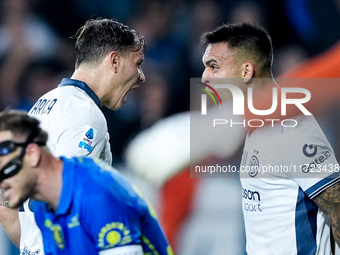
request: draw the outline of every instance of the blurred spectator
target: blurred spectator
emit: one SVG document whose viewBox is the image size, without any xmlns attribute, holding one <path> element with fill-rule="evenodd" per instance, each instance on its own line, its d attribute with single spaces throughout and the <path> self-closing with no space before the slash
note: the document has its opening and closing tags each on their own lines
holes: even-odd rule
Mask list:
<svg viewBox="0 0 340 255">
<path fill-rule="evenodd" d="M 164 117 L 167 109 L 168 101 L 168 93 L 170 85 L 168 81 L 160 70 L 155 72 L 155 71 L 149 73 L 149 77 L 145 85 L 145 88 L 141 91 L 142 97 L 140 98 L 141 110 L 141 128 L 142 130 L 146 128 L 150 127 L 156 122 Z M 147 67 L 145 70 L 148 71 Z"/>
<path fill-rule="evenodd" d="M 291 44 L 277 50 L 277 52 L 274 56 L 273 71 L 273 73 L 275 77 L 282 74 L 286 71 L 296 66 L 303 61 L 307 59 L 308 54 L 305 49 L 300 46 L 296 44 Z"/>
<path fill-rule="evenodd" d="M 55 52 L 56 46 L 58 43 L 57 38 L 52 29 L 31 10 L 33 0 L 3 0 L 1 3 L 1 9 L 0 40 L 0 56 L 3 57 L 10 51 L 15 51 L 16 47 L 20 43 L 25 44 L 18 50 L 23 50 L 24 47 L 35 56 L 32 58 L 43 58 L 52 56 Z"/>
<path fill-rule="evenodd" d="M 340 24 L 339 5 L 337 0 L 327 0 L 323 1 L 313 0 L 285 0 L 286 15 L 295 32 L 296 32 L 311 56 L 320 53 L 335 44 L 340 38 L 340 32 L 337 25 Z"/>
<path fill-rule="evenodd" d="M 214 1 L 209 0 L 207 1 L 201 1 L 195 2 L 193 6 L 187 7 L 191 9 L 191 13 L 188 13 L 189 17 L 190 17 L 188 30 L 191 32 L 188 35 L 188 47 L 190 68 L 191 74 L 191 78 L 200 77 L 203 71 L 202 59 L 203 49 L 199 41 L 201 35 L 205 32 L 210 31 L 221 23 L 221 17 L 220 6 Z"/>
<path fill-rule="evenodd" d="M 237 1 L 237 2 L 234 6 L 230 16 L 230 23 L 238 23 L 242 22 L 253 23 L 258 23 L 263 26 L 267 26 L 267 22 L 264 16 L 264 11 L 262 7 L 259 3 L 257 3 L 254 1 Z"/>
<path fill-rule="evenodd" d="M 0 58 L 1 62 L 0 69 L 0 95 L 7 95 L 1 97 L 0 109 L 16 104 L 18 100 L 17 83 L 20 76 L 27 66 L 32 60 L 50 57 L 54 54 L 58 41 L 52 29 L 50 28 L 31 11 L 31 1 L 27 0 L 3 0 L 1 8 L 2 18 L 0 26 Z"/>
<path fill-rule="evenodd" d="M 117 0 L 109 0 L 111 1 L 103 0 L 95 0 L 97 1 L 89 0 L 73 0 L 72 3 L 75 10 L 78 10 L 76 14 L 80 19 L 86 20 L 93 16 L 98 16 L 115 19 L 119 20 L 121 22 L 126 23 L 128 20 L 134 13 L 138 6 L 138 1 L 134 0 L 123 0 L 125 1 Z"/>
<path fill-rule="evenodd" d="M 67 69 L 64 65 L 56 60 L 47 59 L 31 62 L 24 71 L 21 76 L 18 83 L 18 88 L 20 92 L 18 98 L 18 102 L 12 107 L 14 108 L 29 111 L 34 104 L 42 95 L 55 88 L 62 78 L 70 76 L 72 74 L 72 70 Z"/>
<path fill-rule="evenodd" d="M 265 11 L 264 1 L 251 1 L 237 1 L 233 6 L 230 13 L 229 22 L 232 23 L 239 23 L 244 22 L 253 23 L 257 23 L 265 27 L 269 27 L 268 24 L 268 16 L 265 16 L 266 12 Z M 298 64 L 308 56 L 308 54 L 304 48 L 297 44 L 292 42 L 284 45 L 275 50 L 275 59 L 273 69 L 274 76 L 282 73 L 287 70 L 293 66 Z M 274 40 L 278 32 L 279 31 L 274 31 Z"/>
<path fill-rule="evenodd" d="M 189 70 L 187 68 L 187 56 L 185 50 L 186 42 L 181 40 L 180 36 L 176 33 L 174 25 L 182 6 L 181 5 L 181 1 L 168 1 L 170 2 L 152 0 L 145 4 L 146 3 L 140 5 L 138 14 L 132 20 L 130 25 L 143 34 L 144 34 L 148 47 L 145 57 L 149 63 L 149 60 L 167 72 L 163 75 L 169 85 L 168 104 L 166 116 L 178 112 L 188 110 L 189 106 L 188 97 L 189 99 L 189 91 L 188 84 L 190 76 Z"/>
</svg>

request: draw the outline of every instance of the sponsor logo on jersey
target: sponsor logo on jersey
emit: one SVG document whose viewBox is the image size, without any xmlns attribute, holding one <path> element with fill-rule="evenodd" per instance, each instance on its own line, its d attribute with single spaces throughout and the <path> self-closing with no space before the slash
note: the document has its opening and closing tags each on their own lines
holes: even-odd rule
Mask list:
<svg viewBox="0 0 340 255">
<path fill-rule="evenodd" d="M 317 158 L 314 158 L 314 161 L 311 162 L 307 164 L 302 165 L 301 170 L 303 171 L 301 172 L 307 173 L 311 170 L 313 169 L 317 169 L 322 164 L 332 156 L 331 152 L 327 150 L 322 152 L 322 155 L 319 154 Z"/>
<path fill-rule="evenodd" d="M 314 145 L 309 145 L 306 143 L 303 147 L 303 152 L 305 156 L 310 157 L 314 157 L 317 153 L 317 147 Z"/>
<path fill-rule="evenodd" d="M 262 212 L 260 192 L 251 190 L 249 189 L 242 188 L 242 198 L 244 199 L 243 206 L 243 210 L 246 212 Z"/>
<path fill-rule="evenodd" d="M 78 146 L 80 148 L 82 148 L 86 150 L 90 153 L 91 152 L 93 148 L 93 144 L 97 134 L 97 130 L 93 128 L 88 125 L 86 125 L 82 134 L 81 139 Z"/>
<path fill-rule="evenodd" d="M 121 245 L 125 245 L 130 243 L 132 242 L 132 238 L 130 234 L 130 230 L 128 230 L 124 224 L 120 222 L 111 222 L 102 227 L 98 235 L 98 247 L 106 249 L 112 247 L 116 246 L 117 244 Z"/>
<path fill-rule="evenodd" d="M 248 212 L 262 212 L 261 203 L 259 202 L 255 203 L 251 203 L 245 202 L 243 204 L 243 211 Z"/>
<path fill-rule="evenodd" d="M 77 214 L 71 218 L 71 222 L 67 223 L 68 228 L 73 228 L 79 226 L 80 226 L 80 224 L 78 218 L 79 214 Z"/>
<path fill-rule="evenodd" d="M 24 250 L 23 248 L 20 252 L 20 255 L 39 255 L 41 250 L 40 249 L 30 250 L 25 244 L 24 246 Z"/>
<path fill-rule="evenodd" d="M 329 150 L 326 150 L 321 152 L 319 151 L 317 146 L 313 144 L 308 145 L 307 143 L 303 145 L 302 151 L 305 156 L 306 156 L 310 158 L 314 157 L 314 159 L 312 162 L 302 165 L 301 168 L 302 172 L 306 173 L 310 172 L 310 170 L 318 168 L 322 164 L 333 155 L 331 153 Z"/>
<path fill-rule="evenodd" d="M 247 189 L 249 190 L 242 188 L 242 196 L 244 199 L 256 201 L 261 201 L 260 194 L 258 191 L 254 191 Z"/>
<path fill-rule="evenodd" d="M 49 228 L 52 233 L 53 239 L 54 237 L 54 242 L 56 245 L 60 250 L 64 250 L 65 248 L 65 240 L 64 235 L 62 229 L 62 227 L 58 224 L 53 224 L 49 219 L 45 219 L 44 226 L 48 228 Z"/>
</svg>

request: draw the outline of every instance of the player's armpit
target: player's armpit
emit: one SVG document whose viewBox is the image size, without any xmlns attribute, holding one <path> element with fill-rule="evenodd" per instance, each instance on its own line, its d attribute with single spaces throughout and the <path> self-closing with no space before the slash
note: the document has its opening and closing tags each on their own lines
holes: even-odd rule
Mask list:
<svg viewBox="0 0 340 255">
<path fill-rule="evenodd" d="M 142 246 L 138 244 L 134 244 L 136 245 L 132 245 L 122 246 L 105 250 L 99 252 L 99 255 L 113 255 L 130 254 L 141 255 L 145 254 L 143 252 Z"/>
<path fill-rule="evenodd" d="M 330 218 L 331 222 L 332 230 L 334 237 L 335 240 L 340 247 L 340 184 L 338 181 L 337 183 L 328 188 L 321 193 L 316 197 L 313 200 L 317 205 L 320 210 L 322 211 Z"/>
</svg>

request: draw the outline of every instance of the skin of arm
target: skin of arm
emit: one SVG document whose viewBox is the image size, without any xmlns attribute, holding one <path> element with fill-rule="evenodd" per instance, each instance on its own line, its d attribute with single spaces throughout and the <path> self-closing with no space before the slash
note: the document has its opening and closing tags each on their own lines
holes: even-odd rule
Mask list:
<svg viewBox="0 0 340 255">
<path fill-rule="evenodd" d="M 330 218 L 332 231 L 334 238 L 337 244 L 340 245 L 340 184 L 338 181 L 337 183 L 328 188 L 312 200 L 317 204 L 317 205 L 319 209 L 323 212 Z"/>
<path fill-rule="evenodd" d="M 0 208 L 0 222 L 5 230 L 9 237 L 16 246 L 19 247 L 20 245 L 20 239 L 21 231 L 19 219 L 19 215 L 18 209 L 11 209 L 6 207 L 5 205 L 1 205 Z"/>
</svg>

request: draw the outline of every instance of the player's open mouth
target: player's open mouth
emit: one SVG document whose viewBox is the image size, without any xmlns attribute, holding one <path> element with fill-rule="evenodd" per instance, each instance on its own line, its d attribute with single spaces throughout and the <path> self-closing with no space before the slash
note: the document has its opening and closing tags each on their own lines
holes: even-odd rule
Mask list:
<svg viewBox="0 0 340 255">
<path fill-rule="evenodd" d="M 3 190 L 3 196 L 5 199 L 6 200 L 10 199 L 12 191 L 11 193 L 11 189 L 6 189 L 8 190 Z"/>
<path fill-rule="evenodd" d="M 132 90 L 140 88 L 140 85 L 138 84 L 135 85 L 130 88 L 130 89 L 123 98 L 123 103 L 126 103 L 127 102 L 128 92 Z"/>
<path fill-rule="evenodd" d="M 127 93 L 123 98 L 122 102 L 123 100 L 123 103 L 125 103 L 127 102 Z"/>
<path fill-rule="evenodd" d="M 130 90 L 137 89 L 141 87 L 139 86 L 141 85 L 137 84 L 133 86 L 133 88 L 132 86 Z"/>
</svg>

